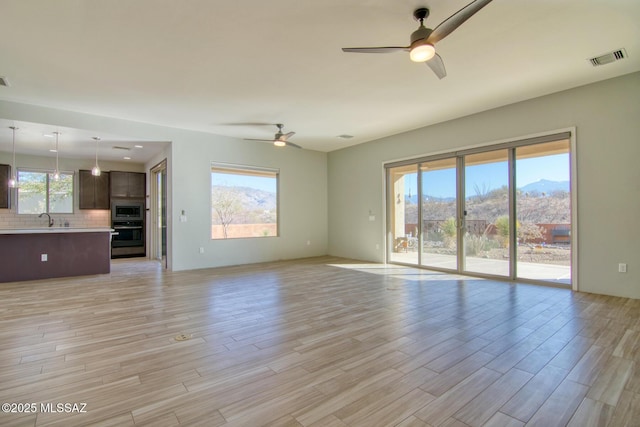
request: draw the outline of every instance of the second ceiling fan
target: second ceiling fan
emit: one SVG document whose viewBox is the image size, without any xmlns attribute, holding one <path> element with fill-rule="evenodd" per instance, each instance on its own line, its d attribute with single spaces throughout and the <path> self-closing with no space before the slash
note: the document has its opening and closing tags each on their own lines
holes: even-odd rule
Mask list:
<svg viewBox="0 0 640 427">
<path fill-rule="evenodd" d="M 275 146 L 279 147 L 290 146 L 297 148 L 303 148 L 298 145 L 288 141 L 289 138 L 293 136 L 296 132 L 289 132 L 285 134 L 282 130 L 283 130 L 284 125 L 279 123 L 274 125 L 277 125 L 278 130 L 274 136 L 274 139 L 266 140 L 268 139 L 261 139 L 245 138 L 245 140 L 272 142 Z"/>
<path fill-rule="evenodd" d="M 411 34 L 409 46 L 365 47 L 342 48 L 343 52 L 362 53 L 387 53 L 403 51 L 409 52 L 411 60 L 415 62 L 425 62 L 440 80 L 446 76 L 446 72 L 442 58 L 435 52 L 435 44 L 451 33 L 482 8 L 492 1 L 490 0 L 475 0 L 458 11 L 442 22 L 433 30 L 424 26 L 423 21 L 429 16 L 429 9 L 425 8 L 419 8 L 414 11 L 414 18 L 420 22 L 419 28 Z"/>
</svg>

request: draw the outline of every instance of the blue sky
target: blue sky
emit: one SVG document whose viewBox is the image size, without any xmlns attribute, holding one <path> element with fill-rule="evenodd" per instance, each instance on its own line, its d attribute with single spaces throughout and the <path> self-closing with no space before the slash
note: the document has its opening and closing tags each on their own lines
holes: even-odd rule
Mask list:
<svg viewBox="0 0 640 427">
<path fill-rule="evenodd" d="M 569 154 L 563 154 L 516 160 L 516 184 L 518 188 L 543 179 L 554 181 L 569 181 Z M 507 185 L 507 162 L 498 162 L 467 167 L 465 171 L 466 179 L 466 186 L 465 191 L 468 196 L 476 194 L 475 183 L 481 189 L 491 190 Z M 435 197 L 456 197 L 455 169 L 431 171 L 426 174 L 426 179 L 423 183 L 423 193 Z M 416 195 L 417 191 L 417 181 L 415 173 L 405 176 L 405 188 L 406 194 Z"/>
</svg>

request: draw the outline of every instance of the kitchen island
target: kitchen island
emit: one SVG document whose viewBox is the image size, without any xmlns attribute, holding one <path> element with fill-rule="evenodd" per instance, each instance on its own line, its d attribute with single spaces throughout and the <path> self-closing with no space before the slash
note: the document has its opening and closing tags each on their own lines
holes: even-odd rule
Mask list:
<svg viewBox="0 0 640 427">
<path fill-rule="evenodd" d="M 110 273 L 110 253 L 111 229 L 107 227 L 91 228 L 77 228 L 51 227 L 49 228 L 12 229 L 0 229 L 0 283 L 7 282 Z"/>
</svg>

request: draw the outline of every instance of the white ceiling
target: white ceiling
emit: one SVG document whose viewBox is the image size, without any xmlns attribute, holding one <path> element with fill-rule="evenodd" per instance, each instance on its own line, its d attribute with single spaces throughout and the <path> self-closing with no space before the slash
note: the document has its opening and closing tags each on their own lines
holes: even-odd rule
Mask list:
<svg viewBox="0 0 640 427">
<path fill-rule="evenodd" d="M 431 13 L 425 24 L 432 28 L 469 2 L 469 0 L 331 0 L 311 2 L 296 0 L 253 0 L 231 1 L 191 0 L 112 0 L 108 1 L 46 0 L 0 0 L 0 76 L 7 78 L 11 87 L 0 87 L 0 99 L 244 138 L 272 138 L 277 128 L 258 123 L 285 123 L 285 132 L 296 131 L 291 141 L 307 149 L 330 151 L 507 104 L 640 70 L 640 0 L 494 0 L 435 47 L 446 64 L 448 76 L 441 81 L 423 64 L 411 63 L 406 53 L 378 54 L 343 53 L 340 47 L 406 45 L 410 34 L 418 27 L 411 14 L 418 7 L 430 7 Z M 69 151 L 93 153 L 92 130 L 46 129 L 34 127 L 33 151 L 51 142 L 40 134 L 60 130 Z M 600 67 L 593 67 L 588 59 L 624 47 L 629 58 Z M 122 158 L 122 153 L 113 153 L 109 146 L 140 143 L 125 136 L 103 136 L 105 157 Z M 11 121 L 1 120 L 0 151 L 11 150 Z M 144 151 L 136 160 L 152 156 L 152 151 Z M 20 146 L 27 147 L 26 135 L 20 135 Z M 337 137 L 343 134 L 354 135 L 350 140 Z M 30 129 L 32 124 L 16 124 Z"/>
</svg>

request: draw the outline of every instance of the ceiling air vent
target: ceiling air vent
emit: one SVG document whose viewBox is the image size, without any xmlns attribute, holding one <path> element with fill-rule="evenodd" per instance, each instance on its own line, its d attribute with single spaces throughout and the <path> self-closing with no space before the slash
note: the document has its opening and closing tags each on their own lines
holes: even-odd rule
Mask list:
<svg viewBox="0 0 640 427">
<path fill-rule="evenodd" d="M 130 151 L 131 149 L 127 147 L 119 146 L 113 146 L 112 149 L 115 150 Z"/>
<path fill-rule="evenodd" d="M 0 86 L 9 87 L 10 85 L 6 77 L 4 77 L 0 76 Z"/>
<path fill-rule="evenodd" d="M 626 53 L 625 49 L 621 49 L 614 51 L 589 59 L 589 60 L 593 66 L 599 66 L 614 62 L 623 59 L 627 57 L 627 53 Z"/>
</svg>

